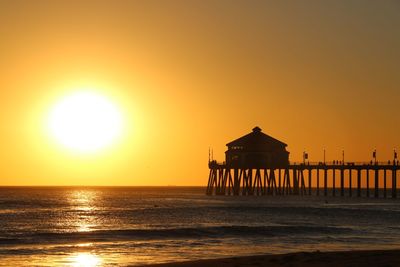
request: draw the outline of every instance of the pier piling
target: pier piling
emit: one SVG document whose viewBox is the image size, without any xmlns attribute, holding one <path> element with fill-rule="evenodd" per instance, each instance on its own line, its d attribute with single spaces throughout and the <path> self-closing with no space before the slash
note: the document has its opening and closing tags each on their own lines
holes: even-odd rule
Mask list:
<svg viewBox="0 0 400 267">
<path fill-rule="evenodd" d="M 388 173 L 392 175 L 392 181 L 390 186 L 392 198 L 397 198 L 397 172 L 400 166 L 395 164 L 376 164 L 372 165 L 368 164 L 344 164 L 340 165 L 332 164 L 321 165 L 320 163 L 312 164 L 291 164 L 284 168 L 230 168 L 223 163 L 219 163 L 212 161 L 209 165 L 210 170 L 206 192 L 207 195 L 233 195 L 237 196 L 241 195 L 245 196 L 259 195 L 298 195 L 309 196 L 314 194 L 320 196 L 320 171 L 323 171 L 323 196 L 336 196 L 336 172 L 340 171 L 340 197 L 347 195 L 351 198 L 353 193 L 352 182 L 353 171 L 357 176 L 357 197 L 370 197 L 369 179 L 370 171 L 374 172 L 374 190 L 373 197 L 376 198 L 382 197 L 386 199 L 388 187 L 387 180 Z M 313 178 L 316 178 L 315 183 L 315 190 L 313 190 Z M 383 195 L 378 192 L 383 189 Z M 365 184 L 363 184 L 363 177 L 365 177 Z M 332 193 L 330 194 L 328 189 L 332 189 Z M 362 188 L 366 189 L 363 195 Z M 308 172 L 308 176 L 305 180 L 305 178 Z M 383 175 L 379 175 L 382 171 Z"/>
</svg>

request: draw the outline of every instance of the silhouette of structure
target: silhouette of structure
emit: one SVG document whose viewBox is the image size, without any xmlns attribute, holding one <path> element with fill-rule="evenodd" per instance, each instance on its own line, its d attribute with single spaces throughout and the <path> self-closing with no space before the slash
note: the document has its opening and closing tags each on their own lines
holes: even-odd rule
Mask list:
<svg viewBox="0 0 400 267">
<path fill-rule="evenodd" d="M 255 127 L 252 132 L 227 144 L 228 149 L 226 152 L 226 166 L 233 168 L 285 168 L 289 163 L 289 152 L 286 151 L 286 144 L 278 140 L 263 133 L 259 127 Z"/>
<path fill-rule="evenodd" d="M 221 163 L 209 158 L 209 167 L 210 171 L 206 193 L 220 195 L 310 195 L 315 194 L 320 196 L 322 188 L 324 197 L 330 195 L 351 196 L 355 193 L 358 197 L 365 196 L 369 197 L 371 192 L 370 187 L 373 187 L 373 194 L 377 199 L 381 193 L 385 199 L 390 189 L 392 198 L 397 198 L 397 172 L 400 168 L 396 152 L 394 152 L 394 160 L 382 163 L 376 161 L 376 151 L 372 152 L 376 162 L 360 163 L 342 161 L 306 163 L 289 163 L 289 153 L 286 149 L 286 144 L 274 138 L 263 133 L 259 127 L 255 127 L 252 132 L 227 144 L 226 161 Z M 340 180 L 338 189 L 336 182 L 337 176 Z M 315 178 L 316 188 L 311 187 Z M 374 180 L 370 182 L 370 176 L 373 176 Z"/>
</svg>

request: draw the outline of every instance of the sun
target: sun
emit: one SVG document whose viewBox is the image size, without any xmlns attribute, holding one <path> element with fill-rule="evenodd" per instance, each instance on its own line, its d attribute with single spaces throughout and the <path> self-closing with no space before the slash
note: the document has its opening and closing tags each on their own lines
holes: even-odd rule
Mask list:
<svg viewBox="0 0 400 267">
<path fill-rule="evenodd" d="M 55 104 L 51 110 L 49 116 L 48 125 L 51 136 L 59 143 L 71 150 L 79 152 L 93 152 L 111 145 L 121 133 L 122 129 L 122 117 L 120 112 L 116 105 L 105 96 L 96 92 L 88 91 L 79 91 L 65 97 Z"/>
</svg>

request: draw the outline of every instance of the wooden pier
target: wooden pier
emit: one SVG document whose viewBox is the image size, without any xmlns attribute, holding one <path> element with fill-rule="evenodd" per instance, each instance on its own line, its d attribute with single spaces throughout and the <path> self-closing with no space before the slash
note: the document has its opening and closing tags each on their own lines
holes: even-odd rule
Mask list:
<svg viewBox="0 0 400 267">
<path fill-rule="evenodd" d="M 261 128 L 255 127 L 251 132 L 227 144 L 228 149 L 225 153 L 226 160 L 219 164 L 209 152 L 209 178 L 206 193 L 210 195 L 283 195 L 320 195 L 369 197 L 373 196 L 377 198 L 397 197 L 397 172 L 400 168 L 396 150 L 394 152 L 392 161 L 382 162 L 376 162 L 376 150 L 372 152 L 374 160 L 367 163 L 345 162 L 343 150 L 341 161 L 326 162 L 324 153 L 324 162 L 307 163 L 308 154 L 303 152 L 303 163 L 294 163 L 289 161 L 289 153 L 286 149 L 286 144 L 262 132 Z"/>
<path fill-rule="evenodd" d="M 400 168 L 398 161 L 382 163 L 355 163 L 351 162 L 339 164 L 330 163 L 310 163 L 290 164 L 284 168 L 232 168 L 223 163 L 219 163 L 210 160 L 209 165 L 210 170 L 206 194 L 211 195 L 234 195 L 238 196 L 255 195 L 299 195 L 348 196 L 384 198 L 390 197 L 397 198 L 397 172 Z M 374 184 L 370 187 L 371 182 Z"/>
</svg>

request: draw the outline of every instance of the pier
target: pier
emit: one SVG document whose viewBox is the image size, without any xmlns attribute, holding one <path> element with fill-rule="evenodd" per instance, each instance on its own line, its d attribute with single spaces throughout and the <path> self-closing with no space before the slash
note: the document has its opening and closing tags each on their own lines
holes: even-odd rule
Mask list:
<svg viewBox="0 0 400 267">
<path fill-rule="evenodd" d="M 289 152 L 285 151 L 286 144 L 261 132 L 260 127 L 254 127 L 253 132 L 227 144 L 226 161 L 220 163 L 209 157 L 209 175 L 206 195 L 258 196 L 265 195 L 305 195 L 353 197 L 397 198 L 398 193 L 397 182 L 397 173 L 400 167 L 396 151 L 392 161 L 382 162 L 347 162 L 343 161 L 289 163 Z M 307 158 L 307 153 L 302 157 Z"/>
<path fill-rule="evenodd" d="M 340 164 L 308 163 L 290 164 L 285 168 L 232 168 L 223 163 L 219 163 L 215 161 L 210 161 L 209 166 L 210 170 L 206 194 L 211 195 L 267 195 L 300 195 L 347 196 L 385 198 L 389 197 L 393 198 L 397 198 L 397 172 L 400 168 L 397 162 L 389 163 L 349 163 Z"/>
</svg>

